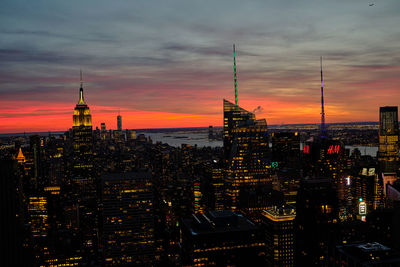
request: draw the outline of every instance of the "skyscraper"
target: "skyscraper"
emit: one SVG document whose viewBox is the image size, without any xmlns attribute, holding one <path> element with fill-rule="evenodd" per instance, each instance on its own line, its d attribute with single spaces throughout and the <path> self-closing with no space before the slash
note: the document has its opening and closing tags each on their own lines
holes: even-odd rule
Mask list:
<svg viewBox="0 0 400 267">
<path fill-rule="evenodd" d="M 147 172 L 131 172 L 127 173 L 108 173 L 103 175 L 102 179 L 103 219 L 104 262 L 104 266 L 119 266 L 123 265 L 136 266 L 151 266 L 154 256 L 154 232 L 153 209 L 153 195 L 151 177 L 151 173 Z"/>
<path fill-rule="evenodd" d="M 294 207 L 281 205 L 283 206 L 276 206 L 263 212 L 263 217 L 262 222 L 265 228 L 266 240 L 266 258 L 267 266 L 294 266 L 295 252 L 295 240 L 294 236 L 295 232 L 295 226 L 294 222 L 296 215 Z"/>
<path fill-rule="evenodd" d="M 93 167 L 92 152 L 93 148 L 92 133 L 92 123 L 90 110 L 84 100 L 82 76 L 81 77 L 81 84 L 79 92 L 79 100 L 74 110 L 73 119 L 73 125 L 72 129 L 73 133 L 73 142 L 74 162 L 73 166 L 74 170 L 73 181 L 75 186 L 79 187 L 80 194 L 84 194 L 90 191 L 93 191 L 93 180 L 92 173 Z"/>
<path fill-rule="evenodd" d="M 383 173 L 394 172 L 398 172 L 400 167 L 399 152 L 399 135 L 398 112 L 398 106 L 387 106 L 385 107 L 380 107 L 379 128 L 379 142 L 378 159 L 380 163 L 380 168 Z"/>
<path fill-rule="evenodd" d="M 225 159 L 226 163 L 225 192 L 226 208 L 236 210 L 238 206 L 238 199 L 240 188 L 246 186 L 259 186 L 269 184 L 271 180 L 269 173 L 269 150 L 267 125 L 265 120 L 255 120 L 255 115 L 239 107 L 234 105 L 228 101 L 224 100 L 224 115 L 224 148 L 226 155 Z"/>
<path fill-rule="evenodd" d="M 122 131 L 122 116 L 119 114 L 118 113 L 117 120 L 117 129 L 118 131 Z"/>
<path fill-rule="evenodd" d="M 225 208 L 235 210 L 238 208 L 238 203 L 240 188 L 247 186 L 254 186 L 252 187 L 262 186 L 271 182 L 269 171 L 269 150 L 267 124 L 265 119 L 257 120 L 254 114 L 238 106 L 237 91 L 236 64 L 235 47 L 234 45 L 234 76 L 235 98 L 235 104 L 223 99 L 224 121 L 224 136 L 223 140 L 224 144 L 225 178 Z"/>
<path fill-rule="evenodd" d="M 98 236 L 97 189 L 94 176 L 93 157 L 93 149 L 92 126 L 91 116 L 89 108 L 85 102 L 83 92 L 82 71 L 79 94 L 79 100 L 74 110 L 72 131 L 73 133 L 73 159 L 72 182 L 72 202 L 76 208 L 78 213 L 78 225 L 79 233 L 82 237 L 78 248 L 77 249 L 81 253 L 84 262 L 89 263 L 96 259 Z"/>
<path fill-rule="evenodd" d="M 223 100 L 224 121 L 223 132 L 224 132 L 223 139 L 224 151 L 225 163 L 230 159 L 231 153 L 234 136 L 233 135 L 233 130 L 241 124 L 243 124 L 248 121 L 255 122 L 255 115 L 245 110 L 240 107 L 235 105 L 227 100 Z"/>
</svg>

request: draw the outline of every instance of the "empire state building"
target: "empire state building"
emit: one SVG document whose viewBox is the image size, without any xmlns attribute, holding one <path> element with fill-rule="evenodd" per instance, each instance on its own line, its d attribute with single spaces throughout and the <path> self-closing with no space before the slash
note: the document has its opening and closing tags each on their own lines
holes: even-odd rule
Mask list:
<svg viewBox="0 0 400 267">
<path fill-rule="evenodd" d="M 73 125 L 72 129 L 73 139 L 73 159 L 72 182 L 72 199 L 77 210 L 79 218 L 77 228 L 79 232 L 77 233 L 80 238 L 77 249 L 83 258 L 83 263 L 88 264 L 93 256 L 98 252 L 97 248 L 98 240 L 98 213 L 96 182 L 94 169 L 93 150 L 92 125 L 90 110 L 84 99 L 82 76 L 81 72 L 81 82 L 79 92 L 79 100 L 74 110 L 73 117 Z"/>
<path fill-rule="evenodd" d="M 74 161 L 73 167 L 74 169 L 73 181 L 79 192 L 75 193 L 86 195 L 84 194 L 94 190 L 93 183 L 93 177 L 92 173 L 93 169 L 93 155 L 92 148 L 93 144 L 92 139 L 92 124 L 90 110 L 84 99 L 82 76 L 81 79 L 81 83 L 79 91 L 79 100 L 74 110 L 73 119 L 73 139 Z"/>
</svg>

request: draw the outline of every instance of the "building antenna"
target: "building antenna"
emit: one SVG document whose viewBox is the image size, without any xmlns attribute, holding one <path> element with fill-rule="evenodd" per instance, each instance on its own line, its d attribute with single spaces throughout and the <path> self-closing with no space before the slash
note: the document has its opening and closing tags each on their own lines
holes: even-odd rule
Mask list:
<svg viewBox="0 0 400 267">
<path fill-rule="evenodd" d="M 326 138 L 326 130 L 325 119 L 324 102 L 324 96 L 323 79 L 322 61 L 322 55 L 320 58 L 320 64 L 321 82 L 321 126 L 320 131 L 321 138 Z"/>
<path fill-rule="evenodd" d="M 235 96 L 235 106 L 238 106 L 238 101 L 237 84 L 237 79 L 236 62 L 235 45 L 236 44 L 233 44 L 233 48 L 234 60 L 234 80 Z"/>
<path fill-rule="evenodd" d="M 82 73 L 82 69 L 80 69 L 80 87 L 83 88 L 83 84 Z"/>
<path fill-rule="evenodd" d="M 85 105 L 83 93 L 83 82 L 82 75 L 82 71 L 80 68 L 80 85 L 79 100 L 78 104 L 81 105 Z"/>
</svg>

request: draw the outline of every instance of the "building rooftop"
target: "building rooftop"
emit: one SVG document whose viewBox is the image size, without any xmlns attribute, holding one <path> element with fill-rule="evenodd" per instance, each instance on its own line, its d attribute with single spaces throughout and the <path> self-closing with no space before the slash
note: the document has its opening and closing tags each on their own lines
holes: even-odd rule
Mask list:
<svg viewBox="0 0 400 267">
<path fill-rule="evenodd" d="M 387 251 L 391 249 L 377 242 L 373 242 L 371 243 L 364 243 L 356 246 L 360 249 L 365 252 L 382 251 Z"/>
<path fill-rule="evenodd" d="M 281 205 L 279 206 L 274 206 L 272 209 L 264 210 L 262 214 L 265 217 L 273 221 L 287 221 L 294 220 L 296 216 L 296 212 L 294 207 L 290 205 Z"/>
<path fill-rule="evenodd" d="M 352 260 L 355 264 L 360 264 L 360 266 L 370 266 L 370 264 L 374 264 L 374 266 L 379 264 L 383 264 L 378 266 L 386 266 L 385 264 L 394 264 L 389 266 L 398 266 L 400 263 L 400 253 L 392 249 L 377 242 L 371 242 L 369 243 L 357 243 L 339 246 L 336 247 L 337 251 L 341 258 L 345 257 Z"/>
<path fill-rule="evenodd" d="M 259 228 L 253 222 L 241 215 L 228 210 L 223 210 L 221 211 L 208 211 L 204 213 L 193 214 L 191 218 L 184 219 L 183 224 L 190 232 L 193 235 L 223 233 L 231 232 L 246 231 L 256 230 Z"/>
</svg>

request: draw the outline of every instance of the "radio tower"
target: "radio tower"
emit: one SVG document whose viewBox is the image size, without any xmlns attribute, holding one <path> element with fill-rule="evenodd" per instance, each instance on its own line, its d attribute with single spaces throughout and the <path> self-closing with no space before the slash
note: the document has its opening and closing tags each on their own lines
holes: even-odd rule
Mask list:
<svg viewBox="0 0 400 267">
<path fill-rule="evenodd" d="M 238 106 L 238 101 L 237 86 L 237 82 L 236 67 L 236 63 L 235 48 L 235 44 L 233 44 L 233 48 L 234 60 L 234 80 L 235 96 L 235 106 Z"/>
<path fill-rule="evenodd" d="M 322 55 L 320 58 L 320 63 L 321 81 L 321 121 L 320 134 L 321 138 L 326 138 L 326 132 L 325 119 L 324 102 L 324 98 L 323 83 L 323 79 L 322 62 Z"/>
</svg>

